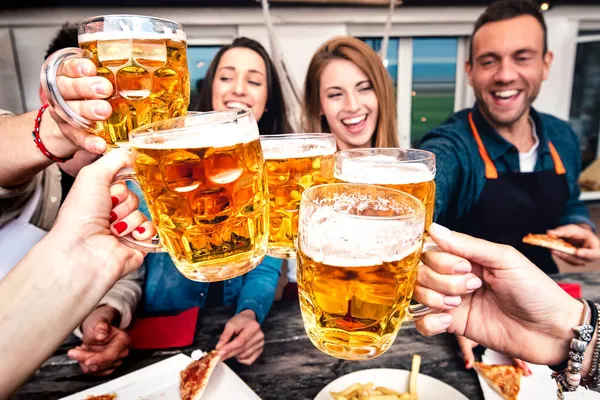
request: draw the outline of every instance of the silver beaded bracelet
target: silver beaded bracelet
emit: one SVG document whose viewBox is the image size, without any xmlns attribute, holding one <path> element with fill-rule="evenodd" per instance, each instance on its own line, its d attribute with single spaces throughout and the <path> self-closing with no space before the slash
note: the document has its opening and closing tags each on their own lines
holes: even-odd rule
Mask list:
<svg viewBox="0 0 600 400">
<path fill-rule="evenodd" d="M 578 299 L 583 303 L 585 310 L 584 316 L 580 325 L 572 327 L 578 337 L 571 339 L 568 364 L 566 371 L 555 372 L 551 375 L 556 381 L 558 386 L 557 393 L 557 399 L 564 400 L 563 392 L 575 392 L 580 385 L 581 381 L 581 370 L 583 366 L 584 354 L 587 347 L 592 338 L 594 327 L 589 324 L 590 311 L 588 303 L 583 299 Z"/>
<path fill-rule="evenodd" d="M 600 392 L 600 371 L 598 367 L 600 358 L 600 340 L 597 339 L 593 355 L 591 368 L 587 379 L 582 380 L 581 385 L 582 386 L 590 390 Z M 600 317 L 597 321 L 596 331 L 600 333 Z M 598 312 L 599 317 L 600 315 L 600 305 L 594 302 L 594 305 Z"/>
</svg>

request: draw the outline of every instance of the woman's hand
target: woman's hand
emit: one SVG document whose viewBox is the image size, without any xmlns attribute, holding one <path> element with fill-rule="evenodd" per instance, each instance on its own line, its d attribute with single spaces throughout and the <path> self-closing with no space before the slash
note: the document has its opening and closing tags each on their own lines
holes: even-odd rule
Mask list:
<svg viewBox="0 0 600 400">
<path fill-rule="evenodd" d="M 243 310 L 228 321 L 216 347 L 222 359 L 225 360 L 229 358 L 236 357 L 237 361 L 243 364 L 250 365 L 259 357 L 263 350 L 264 346 L 264 335 L 253 311 L 249 310 Z"/>
<path fill-rule="evenodd" d="M 570 340 L 574 337 L 572 327 L 580 324 L 584 309 L 582 303 L 569 295 L 524 256 L 511 247 L 492 243 L 455 232 L 433 223 L 428 232 L 440 249 L 424 252 L 421 258 L 424 264 L 419 271 L 415 299 L 440 311 L 415 322 L 418 330 L 423 334 L 432 335 L 443 332 L 452 332 L 503 353 L 532 363 L 549 365 L 561 362 L 567 358 Z M 455 298 L 461 296 L 460 300 L 448 306 L 447 297 Z"/>
<path fill-rule="evenodd" d="M 123 151 L 113 150 L 92 164 L 81 170 L 62 207 L 50 235 L 57 240 L 56 246 L 64 251 L 68 257 L 78 257 L 82 271 L 94 268 L 94 273 L 111 274 L 111 279 L 115 282 L 141 265 L 144 254 L 121 243 L 116 238 L 130 234 L 137 240 L 148 240 L 156 234 L 155 228 L 137 208 L 139 201 L 136 195 L 127 189 L 124 183 L 112 184 L 113 178 L 119 170 L 133 164 L 133 156 Z"/>
</svg>

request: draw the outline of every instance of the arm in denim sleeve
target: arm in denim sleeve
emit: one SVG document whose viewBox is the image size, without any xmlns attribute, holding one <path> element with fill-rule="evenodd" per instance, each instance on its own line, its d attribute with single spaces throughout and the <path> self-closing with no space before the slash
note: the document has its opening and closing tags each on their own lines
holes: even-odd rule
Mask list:
<svg viewBox="0 0 600 400">
<path fill-rule="evenodd" d="M 435 210 L 434 219 L 437 222 L 445 223 L 450 215 L 454 218 L 457 211 L 456 207 L 458 198 L 457 194 L 460 190 L 461 175 L 462 174 L 461 161 L 458 151 L 461 145 L 458 138 L 453 132 L 443 128 L 437 128 L 425 135 L 419 148 L 432 152 L 436 155 L 436 174 L 435 178 L 436 190 Z M 461 160 L 464 165 L 466 160 Z M 455 209 L 451 209 L 453 204 Z"/>
<path fill-rule="evenodd" d="M 581 170 L 581 155 L 578 144 L 578 140 L 573 130 L 569 127 L 569 134 L 574 145 L 566 155 L 561 154 L 561 158 L 572 162 L 564 164 L 567 171 L 567 175 L 569 190 L 569 198 L 566 204 L 562 217 L 560 221 L 560 225 L 575 224 L 585 224 L 591 227 L 594 232 L 596 232 L 596 226 L 592 221 L 587 205 L 580 198 L 581 191 L 578 181 Z"/>
<path fill-rule="evenodd" d="M 244 276 L 244 282 L 238 298 L 236 314 L 246 309 L 253 310 L 259 323 L 263 322 L 271 307 L 274 299 L 276 288 L 281 270 L 282 260 L 266 256 L 262 262 L 253 270 L 248 273 Z"/>
</svg>

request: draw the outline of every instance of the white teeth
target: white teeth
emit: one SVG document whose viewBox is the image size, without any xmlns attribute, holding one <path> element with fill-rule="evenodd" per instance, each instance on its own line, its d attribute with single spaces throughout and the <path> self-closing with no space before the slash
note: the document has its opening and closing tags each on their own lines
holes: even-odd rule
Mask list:
<svg viewBox="0 0 600 400">
<path fill-rule="evenodd" d="M 238 102 L 233 102 L 233 101 L 231 102 L 227 102 L 226 105 L 229 108 L 248 108 L 250 107 L 246 104 Z"/>
<path fill-rule="evenodd" d="M 514 96 L 520 92 L 517 90 L 506 90 L 504 91 L 498 91 L 494 92 L 494 95 L 497 97 L 503 98 L 505 99 Z"/>
<path fill-rule="evenodd" d="M 367 115 L 363 115 L 357 117 L 346 119 L 342 119 L 342 122 L 345 124 L 350 125 L 359 123 L 366 119 Z"/>
</svg>

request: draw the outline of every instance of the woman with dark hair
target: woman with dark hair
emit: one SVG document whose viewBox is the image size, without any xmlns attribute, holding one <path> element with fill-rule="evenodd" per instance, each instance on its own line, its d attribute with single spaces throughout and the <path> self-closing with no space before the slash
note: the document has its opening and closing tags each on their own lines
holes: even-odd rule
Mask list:
<svg viewBox="0 0 600 400">
<path fill-rule="evenodd" d="M 229 108 L 251 108 L 258 123 L 260 134 L 291 133 L 292 130 L 287 118 L 287 111 L 279 77 L 272 61 L 263 46 L 256 41 L 245 37 L 235 38 L 231 44 L 222 47 L 209 66 L 197 104 L 192 105 L 191 110 L 200 111 L 206 111 L 221 110 Z"/>
</svg>

